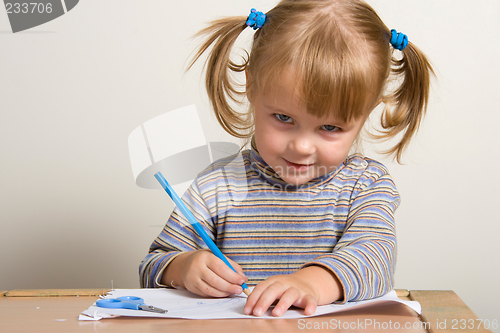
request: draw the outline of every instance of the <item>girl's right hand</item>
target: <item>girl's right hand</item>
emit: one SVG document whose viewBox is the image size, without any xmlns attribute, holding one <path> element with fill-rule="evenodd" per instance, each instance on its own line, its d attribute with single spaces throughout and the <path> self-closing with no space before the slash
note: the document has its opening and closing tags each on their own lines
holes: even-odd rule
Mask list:
<svg viewBox="0 0 500 333">
<path fill-rule="evenodd" d="M 238 273 L 236 273 L 210 251 L 208 250 L 198 250 L 181 253 L 168 266 L 163 275 L 162 282 L 166 285 L 180 286 L 196 294 L 206 297 L 226 297 L 235 294 L 239 294 L 243 291 L 241 285 L 247 280 L 240 265 L 228 258 L 227 259 Z"/>
</svg>

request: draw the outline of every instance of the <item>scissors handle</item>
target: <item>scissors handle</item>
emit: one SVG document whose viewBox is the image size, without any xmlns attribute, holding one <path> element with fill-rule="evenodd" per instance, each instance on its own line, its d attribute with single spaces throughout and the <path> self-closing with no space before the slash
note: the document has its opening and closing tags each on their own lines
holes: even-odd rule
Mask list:
<svg viewBox="0 0 500 333">
<path fill-rule="evenodd" d="M 134 296 L 120 296 L 122 297 L 118 297 L 115 299 L 122 301 L 128 302 L 132 302 L 137 303 L 144 304 L 144 299 L 140 297 Z"/>
<path fill-rule="evenodd" d="M 139 297 L 133 296 L 124 296 L 116 298 L 110 298 L 98 300 L 96 302 L 97 307 L 110 308 L 117 308 L 137 310 L 141 310 L 160 313 L 167 313 L 168 311 L 150 305 L 146 305 L 143 299 Z"/>
<path fill-rule="evenodd" d="M 120 308 L 136 310 L 140 310 L 141 308 L 140 306 L 144 304 L 143 299 L 138 297 L 132 296 L 126 296 L 113 299 L 107 299 L 97 300 L 96 303 L 97 306 L 107 308 Z"/>
</svg>

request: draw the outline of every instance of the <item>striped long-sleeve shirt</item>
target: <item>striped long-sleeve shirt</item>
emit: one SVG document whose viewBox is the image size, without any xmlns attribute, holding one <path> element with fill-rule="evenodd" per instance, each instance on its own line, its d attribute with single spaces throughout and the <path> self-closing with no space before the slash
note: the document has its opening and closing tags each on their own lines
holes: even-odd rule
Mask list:
<svg viewBox="0 0 500 333">
<path fill-rule="evenodd" d="M 343 287 L 344 302 L 367 299 L 383 295 L 392 289 L 396 254 L 394 212 L 399 204 L 399 196 L 394 184 L 385 167 L 380 163 L 357 154 L 351 156 L 333 172 L 315 179 L 298 187 L 286 183 L 277 176 L 254 148 L 241 152 L 237 157 L 220 160 L 201 172 L 182 198 L 224 254 L 239 264 L 248 278 L 248 285 L 254 285 L 273 275 L 292 273 L 303 267 L 311 265 L 320 265 L 336 275 Z M 161 277 L 168 264 L 181 252 L 205 248 L 205 244 L 195 233 L 182 214 L 175 208 L 162 232 L 151 245 L 149 254 L 140 262 L 141 287 L 168 287 L 161 284 Z"/>
</svg>

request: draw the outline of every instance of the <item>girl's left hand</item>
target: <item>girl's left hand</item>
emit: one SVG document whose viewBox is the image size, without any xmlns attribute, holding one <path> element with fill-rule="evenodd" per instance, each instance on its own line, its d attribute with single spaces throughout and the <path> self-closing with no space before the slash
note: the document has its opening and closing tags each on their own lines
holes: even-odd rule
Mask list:
<svg viewBox="0 0 500 333">
<path fill-rule="evenodd" d="M 275 301 L 279 300 L 272 312 L 273 316 L 280 317 L 291 305 L 304 309 L 306 315 L 313 315 L 318 304 L 319 298 L 318 290 L 314 286 L 309 278 L 308 269 L 306 268 L 293 273 L 289 275 L 278 275 L 270 277 L 256 286 L 247 300 L 244 310 L 245 314 L 249 315 L 262 316 Z"/>
</svg>

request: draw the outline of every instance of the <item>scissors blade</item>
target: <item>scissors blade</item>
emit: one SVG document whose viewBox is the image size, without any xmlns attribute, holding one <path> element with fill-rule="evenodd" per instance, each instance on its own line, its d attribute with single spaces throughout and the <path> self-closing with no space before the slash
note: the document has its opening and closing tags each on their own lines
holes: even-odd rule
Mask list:
<svg viewBox="0 0 500 333">
<path fill-rule="evenodd" d="M 160 313 L 166 313 L 169 311 L 149 305 L 139 305 L 139 309 L 141 310 L 153 312 Z"/>
</svg>

